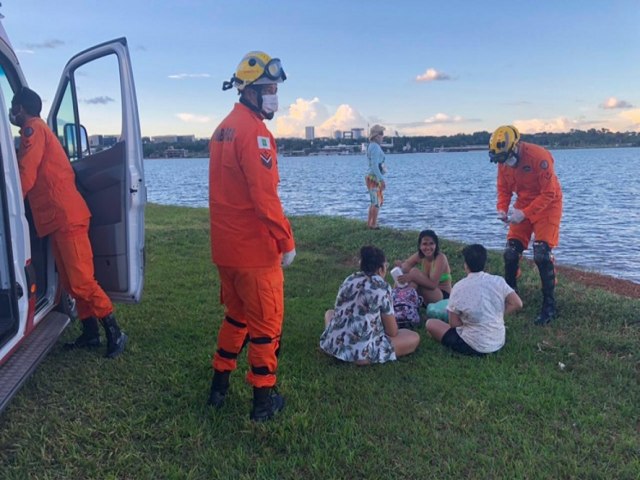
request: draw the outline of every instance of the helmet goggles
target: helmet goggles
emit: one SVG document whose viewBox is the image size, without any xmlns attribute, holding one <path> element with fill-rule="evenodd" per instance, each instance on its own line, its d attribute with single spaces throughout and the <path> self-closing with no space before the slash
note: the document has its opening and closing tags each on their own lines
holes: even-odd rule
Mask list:
<svg viewBox="0 0 640 480">
<path fill-rule="evenodd" d="M 258 85 L 276 83 L 281 83 L 287 78 L 279 58 L 272 58 L 263 52 L 255 51 L 247 54 L 242 60 L 236 72 L 232 77 L 230 81 L 223 83 L 223 90 L 226 90 L 234 86 L 241 90 L 250 85 Z"/>
<path fill-rule="evenodd" d="M 512 151 L 501 151 L 497 152 L 493 150 L 492 150 L 490 151 L 489 152 L 490 162 L 495 163 L 505 163 L 509 157 L 512 153 Z"/>
<path fill-rule="evenodd" d="M 282 67 L 280 59 L 276 58 L 272 58 L 266 65 L 260 65 L 264 67 L 264 72 L 263 76 L 272 81 L 276 82 L 279 80 L 283 81 L 286 80 L 286 75 Z M 256 59 L 259 64 L 261 59 Z M 258 79 L 255 83 L 259 82 L 262 79 Z"/>
</svg>

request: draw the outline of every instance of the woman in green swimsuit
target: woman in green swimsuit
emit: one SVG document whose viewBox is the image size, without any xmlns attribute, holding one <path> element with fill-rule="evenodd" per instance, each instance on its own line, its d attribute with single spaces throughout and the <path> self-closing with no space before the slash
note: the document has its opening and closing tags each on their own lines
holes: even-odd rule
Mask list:
<svg viewBox="0 0 640 480">
<path fill-rule="evenodd" d="M 418 244 L 418 251 L 402 262 L 395 263 L 402 268 L 404 274 L 398 277 L 398 282 L 405 283 L 411 282 L 424 300 L 425 304 L 437 302 L 445 298 L 449 298 L 452 286 L 451 270 L 446 255 L 440 251 L 438 237 L 433 230 L 424 230 L 419 233 Z"/>
</svg>

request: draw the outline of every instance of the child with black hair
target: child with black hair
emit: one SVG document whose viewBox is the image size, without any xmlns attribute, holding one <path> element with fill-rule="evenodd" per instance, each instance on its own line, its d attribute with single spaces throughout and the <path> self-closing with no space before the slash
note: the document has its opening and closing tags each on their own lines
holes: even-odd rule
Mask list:
<svg viewBox="0 0 640 480">
<path fill-rule="evenodd" d="M 360 252 L 360 271 L 354 273 L 345 279 L 339 289 L 334 309 L 325 312 L 325 329 L 320 338 L 320 348 L 328 354 L 344 361 L 362 365 L 392 361 L 398 357 L 412 353 L 418 346 L 420 338 L 418 333 L 407 329 L 399 329 L 396 322 L 391 297 L 391 286 L 384 280 L 388 265 L 383 251 L 375 246 L 363 246 Z"/>
<path fill-rule="evenodd" d="M 481 356 L 498 351 L 505 343 L 504 315 L 522 308 L 522 302 L 519 296 L 506 282 L 503 277 L 484 272 L 488 252 L 482 245 L 474 244 L 465 247 L 462 251 L 464 259 L 464 268 L 467 276 L 453 286 L 447 307 L 449 323 L 436 319 L 428 319 L 426 323 L 427 332 L 436 340 L 455 351 L 467 355 Z"/>
</svg>

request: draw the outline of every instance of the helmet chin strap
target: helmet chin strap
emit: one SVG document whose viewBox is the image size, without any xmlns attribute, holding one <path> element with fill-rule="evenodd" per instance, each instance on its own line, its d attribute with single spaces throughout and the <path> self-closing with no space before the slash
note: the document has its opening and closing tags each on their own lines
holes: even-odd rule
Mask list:
<svg viewBox="0 0 640 480">
<path fill-rule="evenodd" d="M 241 95 L 240 99 L 240 103 L 241 103 L 257 113 L 266 119 L 272 119 L 274 115 L 273 113 L 268 114 L 262 111 L 263 99 L 261 87 L 257 85 L 257 88 L 250 86 L 244 88 L 251 88 L 256 91 L 257 99 L 257 106 L 250 102 L 245 96 L 246 95 Z"/>
</svg>

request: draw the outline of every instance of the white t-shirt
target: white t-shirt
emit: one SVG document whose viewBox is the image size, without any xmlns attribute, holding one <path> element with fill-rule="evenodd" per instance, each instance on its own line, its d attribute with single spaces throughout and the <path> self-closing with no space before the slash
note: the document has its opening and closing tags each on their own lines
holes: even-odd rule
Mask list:
<svg viewBox="0 0 640 480">
<path fill-rule="evenodd" d="M 458 335 L 471 347 L 479 353 L 491 353 L 500 349 L 505 344 L 505 328 L 504 324 L 505 298 L 514 291 L 506 282 L 503 277 L 482 272 L 469 273 L 469 274 L 453 286 L 448 304 L 447 310 L 459 315 L 463 325 L 457 328 Z"/>
</svg>

